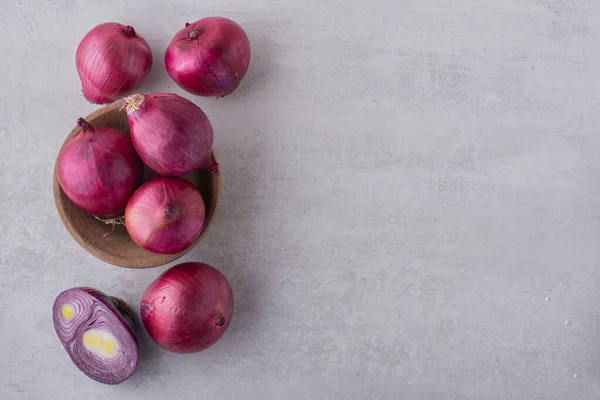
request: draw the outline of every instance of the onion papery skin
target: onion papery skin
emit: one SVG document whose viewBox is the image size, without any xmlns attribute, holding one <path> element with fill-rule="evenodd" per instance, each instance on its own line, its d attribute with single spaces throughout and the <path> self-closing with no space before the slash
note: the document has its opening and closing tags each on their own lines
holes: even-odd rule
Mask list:
<svg viewBox="0 0 600 400">
<path fill-rule="evenodd" d="M 243 29 L 236 22 L 220 17 L 207 17 L 187 25 L 174 36 L 165 53 L 165 65 L 168 73 L 175 82 L 183 89 L 193 94 L 205 96 L 224 96 L 232 93 L 238 86 L 248 70 L 251 53 L 249 40 Z"/>
<path fill-rule="evenodd" d="M 132 92 L 139 87 L 148 75 L 152 66 L 152 52 L 146 40 L 137 34 L 132 27 L 112 22 L 98 25 L 85 35 L 78 47 L 76 54 L 76 66 L 82 85 L 83 96 L 89 101 L 98 104 L 110 103 Z"/>
<path fill-rule="evenodd" d="M 189 262 L 176 265 L 168 270 L 151 283 L 144 293 L 141 304 L 141 315 L 144 326 L 154 341 L 166 350 L 177 353 L 192 353 L 204 350 L 216 343 L 223 335 L 229 325 L 232 317 L 234 305 L 233 293 L 230 285 L 225 276 L 215 268 L 207 264 L 196 262 Z"/>
<path fill-rule="evenodd" d="M 141 182 L 143 170 L 143 165 L 134 148 L 130 137 L 124 133 L 111 128 L 93 127 L 82 118 L 77 121 L 81 129 L 80 133 L 67 143 L 60 153 L 57 162 L 57 177 L 61 187 L 69 199 L 80 208 L 99 217 L 113 217 L 123 215 L 125 208 L 130 197 Z"/>
<path fill-rule="evenodd" d="M 146 165 L 158 173 L 168 176 L 182 176 L 199 169 L 209 169 L 213 172 L 219 172 L 212 156 L 213 141 L 214 135 L 212 126 L 206 114 L 196 105 L 192 102 L 175 94 L 167 93 L 158 93 L 149 95 L 136 94 L 126 98 L 125 108 L 127 112 L 131 130 L 131 137 L 136 150 Z"/>
<path fill-rule="evenodd" d="M 204 225 L 206 207 L 201 195 L 197 188 L 185 179 L 176 177 L 159 177 L 145 183 L 136 191 L 128 202 L 125 214 L 125 222 L 128 233 L 134 242 L 145 249 L 159 254 L 176 254 L 190 247 L 198 238 Z"/>
<path fill-rule="evenodd" d="M 90 378 L 105 384 L 118 384 L 129 378 L 137 368 L 139 357 L 138 342 L 133 330 L 133 314 L 124 301 L 107 295 L 95 289 L 87 287 L 77 287 L 63 291 L 56 299 L 53 306 L 53 321 L 56 332 L 61 342 L 75 365 Z M 83 340 L 91 332 L 103 332 L 113 336 L 118 345 L 110 350 L 114 350 L 114 357 L 103 356 L 89 350 Z M 65 309 L 71 313 L 64 313 Z"/>
</svg>

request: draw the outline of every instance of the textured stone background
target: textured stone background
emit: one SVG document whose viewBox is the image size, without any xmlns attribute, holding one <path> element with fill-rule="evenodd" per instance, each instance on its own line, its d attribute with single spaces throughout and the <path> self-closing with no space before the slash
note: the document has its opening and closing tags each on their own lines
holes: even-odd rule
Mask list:
<svg viewBox="0 0 600 400">
<path fill-rule="evenodd" d="M 600 90 L 600 3 L 592 0 L 377 0 L 287 1 L 267 0 L 147 1 L 3 0 L 0 15 L 0 107 L 0 171 L 3 185 L 0 195 L 0 398 L 5 399 L 489 399 L 600 399 L 600 139 L 597 116 Z M 60 145 L 76 120 L 97 108 L 83 101 L 74 64 L 75 48 L 88 29 L 106 20 L 132 24 L 154 49 L 155 65 L 141 92 L 174 91 L 196 101 L 212 119 L 225 182 L 221 212 L 206 239 L 183 260 L 201 260 L 217 266 L 230 280 L 236 296 L 236 309 L 230 329 L 217 345 L 201 354 L 182 356 L 162 351 L 140 330 L 142 361 L 136 374 L 124 384 L 111 388 L 90 380 L 74 367 L 55 335 L 51 322 L 51 305 L 58 292 L 75 285 L 89 285 L 126 299 L 137 309 L 143 289 L 166 268 L 129 270 L 107 265 L 86 254 L 68 235 L 56 214 L 51 187 L 52 168 Z M 219 101 L 184 94 L 167 76 L 161 59 L 171 37 L 186 23 L 210 15 L 225 15 L 241 23 L 251 39 L 253 55 L 250 70 L 236 94 Z"/>
</svg>

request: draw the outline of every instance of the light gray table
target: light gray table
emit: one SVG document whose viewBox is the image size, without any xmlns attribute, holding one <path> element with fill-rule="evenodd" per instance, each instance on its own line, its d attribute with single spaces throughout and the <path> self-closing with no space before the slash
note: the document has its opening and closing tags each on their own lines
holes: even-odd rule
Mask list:
<svg viewBox="0 0 600 400">
<path fill-rule="evenodd" d="M 600 3 L 590 0 L 532 0 L 214 1 L 144 1 L 4 0 L 1 13 L 0 117 L 0 226 L 0 399 L 326 399 L 600 399 L 600 137 L 598 119 L 600 84 Z M 165 352 L 140 331 L 142 360 L 136 374 L 121 386 L 109 387 L 88 379 L 73 365 L 57 339 L 51 323 L 51 305 L 58 292 L 75 285 L 89 285 L 126 299 L 137 309 L 144 288 L 165 269 L 128 270 L 104 264 L 83 251 L 68 235 L 55 211 L 50 181 L 57 150 L 76 120 L 97 108 L 83 100 L 74 64 L 74 52 L 82 36 L 95 25 L 109 20 L 131 24 L 150 42 L 156 63 L 141 92 L 174 91 L 198 103 L 212 120 L 225 183 L 220 214 L 205 240 L 183 260 L 201 260 L 215 265 L 230 279 L 237 300 L 233 322 L 221 342 L 203 353 L 185 356 Z M 219 101 L 187 95 L 168 78 L 161 60 L 169 40 L 186 23 L 212 14 L 236 19 L 246 30 L 252 43 L 252 64 L 236 94 Z"/>
</svg>

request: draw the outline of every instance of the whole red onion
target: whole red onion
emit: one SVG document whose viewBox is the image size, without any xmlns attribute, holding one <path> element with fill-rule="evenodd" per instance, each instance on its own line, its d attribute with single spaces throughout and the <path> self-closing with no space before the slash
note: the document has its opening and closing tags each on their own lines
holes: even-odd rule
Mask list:
<svg viewBox="0 0 600 400">
<path fill-rule="evenodd" d="M 133 314 L 130 308 L 123 300 L 108 296 L 98 290 L 87 287 L 77 287 L 63 291 L 56 299 L 53 306 L 53 321 L 56 332 L 62 344 L 74 363 L 80 370 L 93 379 L 106 384 L 117 384 L 122 382 L 132 375 L 138 364 L 138 343 L 133 330 Z"/>
<path fill-rule="evenodd" d="M 220 17 L 208 17 L 189 24 L 175 35 L 168 47 L 165 54 L 165 63 L 168 74 L 182 88 L 191 93 L 204 96 L 224 96 L 233 92 L 238 86 L 246 73 L 249 66 L 251 53 L 249 40 L 243 29 L 236 23 L 228 19 Z"/>
<path fill-rule="evenodd" d="M 110 103 L 135 90 L 148 75 L 152 65 L 152 54 L 148 43 L 136 33 L 133 27 L 111 22 L 98 25 L 86 34 L 79 45 L 76 54 L 76 66 L 82 85 L 83 95 L 90 102 L 99 104 Z"/>
<path fill-rule="evenodd" d="M 131 130 L 132 141 L 138 153 L 144 162 L 153 170 L 167 176 L 181 176 L 198 169 L 209 169 L 214 172 L 218 172 L 217 166 L 212 157 L 213 137 L 213 128 L 208 118 L 200 108 L 190 101 L 175 94 L 163 93 L 148 95 L 135 94 L 126 98 L 125 108 L 127 112 Z"/>
<path fill-rule="evenodd" d="M 67 143 L 60 153 L 57 163 L 57 174 L 60 185 L 68 198 L 76 205 L 82 209 L 94 215 L 102 217 L 112 217 L 122 215 L 130 197 L 138 186 L 142 177 L 142 164 L 134 149 L 131 139 L 126 134 L 111 128 L 93 127 L 81 117 L 77 122 L 81 129 L 80 133 Z"/>
<path fill-rule="evenodd" d="M 215 268 L 207 264 L 196 262 L 189 262 L 174 266 L 161 275 L 146 289 L 141 302 L 141 315 L 144 326 L 154 341 L 167 350 L 178 353 L 191 353 L 201 351 L 211 346 L 220 339 L 228 327 L 232 317 L 234 303 L 232 290 L 225 276 Z"/>
<path fill-rule="evenodd" d="M 163 254 L 174 254 L 184 250 L 194 243 L 201 233 L 205 217 L 205 204 L 199 191 L 189 182 L 179 177 L 159 177 L 145 183 L 135 192 L 128 202 L 125 214 L 125 222 L 127 230 L 134 242 L 141 247 L 153 252 Z"/>
</svg>

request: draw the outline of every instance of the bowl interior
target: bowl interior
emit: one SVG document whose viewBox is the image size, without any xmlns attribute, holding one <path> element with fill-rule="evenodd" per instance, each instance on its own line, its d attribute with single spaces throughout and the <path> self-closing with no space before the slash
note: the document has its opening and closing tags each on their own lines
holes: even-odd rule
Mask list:
<svg viewBox="0 0 600 400">
<path fill-rule="evenodd" d="M 205 171 L 195 171 L 183 177 L 198 187 L 206 206 L 205 222 L 201 234 L 194 244 L 182 252 L 170 255 L 152 253 L 136 245 L 129 236 L 126 229 L 123 225 L 108 225 L 74 205 L 67 197 L 58 183 L 56 167 L 55 167 L 53 179 L 54 196 L 59 215 L 71 236 L 87 251 L 101 260 L 118 266 L 134 268 L 146 268 L 164 265 L 181 257 L 195 246 L 204 236 L 208 230 L 217 211 L 220 198 L 221 186 L 221 176 Z M 125 101 L 119 101 L 99 109 L 85 118 L 94 127 L 109 127 L 130 134 L 129 124 L 126 113 L 122 108 Z M 144 173 L 144 182 L 160 175 L 146 167 Z M 77 125 L 65 140 L 61 148 L 80 132 Z"/>
</svg>

